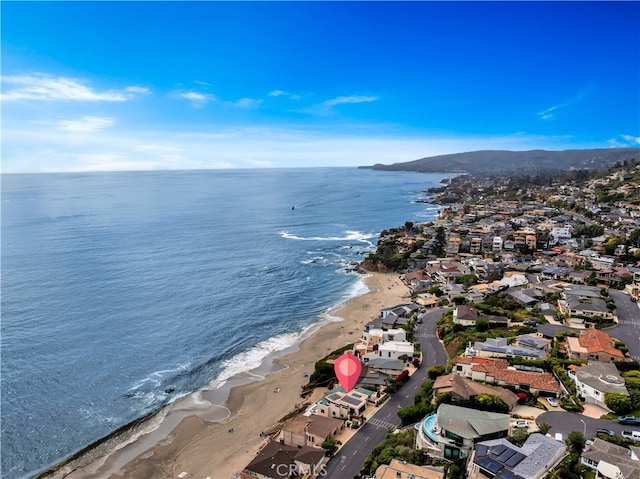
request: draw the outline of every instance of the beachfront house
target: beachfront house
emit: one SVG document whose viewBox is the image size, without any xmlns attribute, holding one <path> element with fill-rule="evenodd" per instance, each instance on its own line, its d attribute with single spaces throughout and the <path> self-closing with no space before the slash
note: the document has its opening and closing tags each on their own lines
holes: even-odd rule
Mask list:
<svg viewBox="0 0 640 479">
<path fill-rule="evenodd" d="M 321 400 L 317 404 L 316 413 L 322 415 L 333 418 L 346 419 L 361 419 L 367 406 L 367 402 L 374 392 L 363 388 L 357 388 L 353 389 L 347 393 L 341 386 L 339 386 L 326 392 Z"/>
<path fill-rule="evenodd" d="M 306 474 L 309 479 L 319 477 L 326 462 L 324 450 L 307 446 L 300 447 L 287 445 L 271 440 L 245 468 L 240 475 L 241 479 L 287 479 L 291 477 Z"/>
<path fill-rule="evenodd" d="M 378 346 L 378 355 L 380 358 L 391 359 L 401 359 L 406 357 L 410 361 L 414 353 L 414 346 L 412 343 L 405 341 L 388 341 Z"/>
<path fill-rule="evenodd" d="M 444 467 L 424 466 L 419 466 L 395 459 L 392 459 L 389 464 L 382 464 L 376 469 L 374 478 L 379 479 L 444 479 L 445 475 Z"/>
<path fill-rule="evenodd" d="M 287 445 L 299 447 L 305 446 L 316 447 L 320 447 L 325 440 L 336 437 L 344 428 L 345 424 L 342 420 L 314 414 L 308 415 L 300 415 L 295 417 L 284 425 L 282 431 L 282 441 Z"/>
</svg>

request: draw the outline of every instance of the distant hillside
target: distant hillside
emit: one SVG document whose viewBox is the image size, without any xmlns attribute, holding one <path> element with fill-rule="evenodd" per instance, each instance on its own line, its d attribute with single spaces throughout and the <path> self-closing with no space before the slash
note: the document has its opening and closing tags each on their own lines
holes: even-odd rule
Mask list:
<svg viewBox="0 0 640 479">
<path fill-rule="evenodd" d="M 533 173 L 545 170 L 594 169 L 600 169 L 607 168 L 618 161 L 633 160 L 640 160 L 640 148 L 612 148 L 608 149 L 596 149 L 553 151 L 540 150 L 522 151 L 487 150 L 434 156 L 412 161 L 387 165 L 377 164 L 371 167 L 375 170 L 396 171 L 437 172 L 465 173 L 474 174 L 512 174 Z"/>
</svg>

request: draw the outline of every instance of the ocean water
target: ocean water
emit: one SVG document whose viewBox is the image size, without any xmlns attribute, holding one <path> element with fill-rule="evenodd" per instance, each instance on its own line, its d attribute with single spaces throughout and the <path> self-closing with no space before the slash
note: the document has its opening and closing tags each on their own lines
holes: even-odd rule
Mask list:
<svg viewBox="0 0 640 479">
<path fill-rule="evenodd" d="M 267 354 L 294 344 L 303 330 L 322 318 L 330 307 L 364 291 L 360 275 L 350 270 L 350 262 L 361 260 L 374 247 L 380 232 L 385 228 L 434 219 L 438 207 L 423 202 L 426 188 L 438 185 L 445 175 L 346 168 L 2 175 L 1 272 L 1 476 L 6 479 L 30 477 L 129 422 L 212 382 L 218 386 L 234 374 L 257 367 Z"/>
</svg>

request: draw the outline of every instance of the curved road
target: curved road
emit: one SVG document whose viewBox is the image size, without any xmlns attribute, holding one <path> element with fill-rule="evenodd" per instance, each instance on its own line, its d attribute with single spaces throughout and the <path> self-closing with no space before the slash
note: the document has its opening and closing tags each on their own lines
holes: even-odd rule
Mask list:
<svg viewBox="0 0 640 479">
<path fill-rule="evenodd" d="M 436 335 L 436 323 L 447 309 L 438 308 L 421 315 L 423 323 L 418 324 L 414 332 L 414 338 L 420 342 L 423 355 L 423 362 L 419 370 L 414 373 L 406 384 L 379 408 L 376 412 L 337 453 L 328 463 L 322 477 L 328 479 L 351 479 L 360 473 L 364 461 L 374 447 L 384 440 L 388 428 L 395 427 L 400 423 L 396 409 L 413 404 L 413 400 L 422 383 L 426 378 L 426 372 L 432 366 L 438 364 L 447 365 L 447 354 Z"/>
<path fill-rule="evenodd" d="M 608 294 L 614 299 L 616 306 L 616 314 L 618 317 L 618 324 L 614 327 L 605 330 L 609 335 L 623 341 L 629 349 L 629 353 L 632 359 L 640 362 L 640 310 L 638 303 L 632 302 L 630 296 L 623 293 L 621 291 L 610 289 Z"/>
<path fill-rule="evenodd" d="M 621 436 L 622 430 L 629 430 L 638 429 L 638 426 L 620 425 L 617 421 L 606 419 L 597 419 L 584 416 L 576 413 L 572 413 L 564 411 L 550 411 L 539 415 L 535 424 L 540 425 L 543 421 L 551 425 L 550 434 L 561 433 L 565 439 L 569 432 L 576 431 L 583 433 L 587 439 L 591 438 L 596 436 L 596 429 L 601 428 L 607 429 L 615 431 L 617 436 Z"/>
</svg>

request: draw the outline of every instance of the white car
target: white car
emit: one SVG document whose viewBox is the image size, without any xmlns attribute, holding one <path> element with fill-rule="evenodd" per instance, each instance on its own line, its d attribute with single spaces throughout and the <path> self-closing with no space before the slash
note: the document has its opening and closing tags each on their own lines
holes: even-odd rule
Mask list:
<svg viewBox="0 0 640 479">
<path fill-rule="evenodd" d="M 558 407 L 558 403 L 556 399 L 554 398 L 548 397 L 547 400 L 548 404 L 553 407 Z"/>
<path fill-rule="evenodd" d="M 525 420 L 518 420 L 514 422 L 512 426 L 514 428 L 528 428 L 528 422 Z"/>
</svg>

